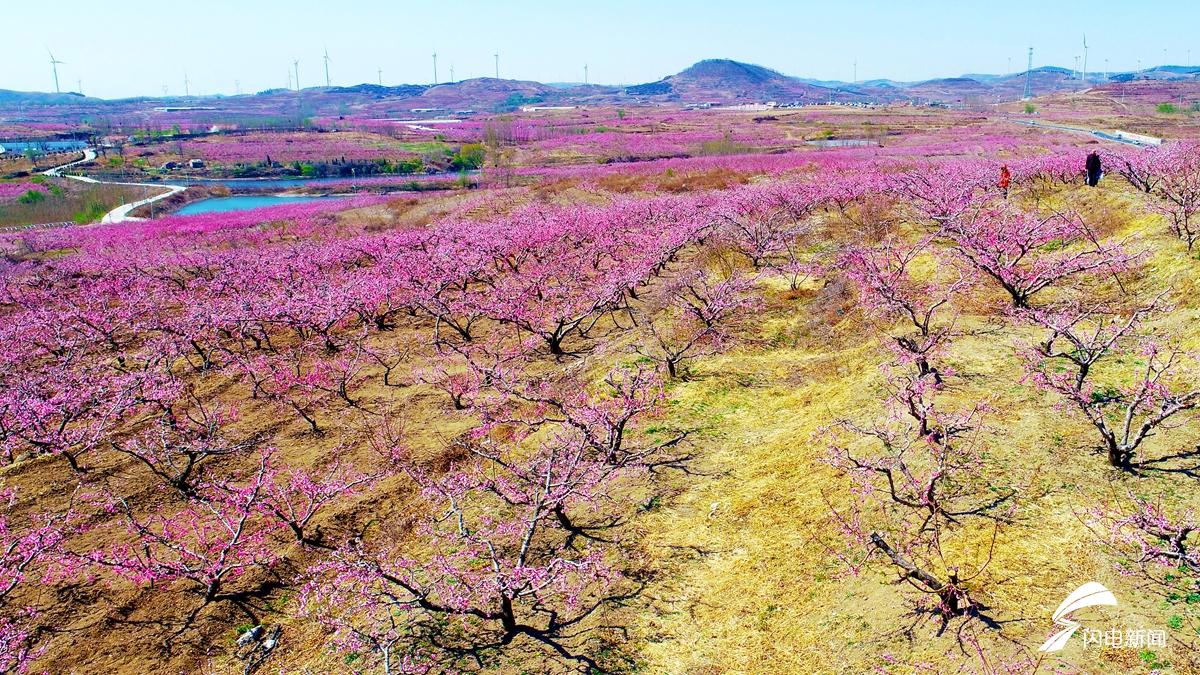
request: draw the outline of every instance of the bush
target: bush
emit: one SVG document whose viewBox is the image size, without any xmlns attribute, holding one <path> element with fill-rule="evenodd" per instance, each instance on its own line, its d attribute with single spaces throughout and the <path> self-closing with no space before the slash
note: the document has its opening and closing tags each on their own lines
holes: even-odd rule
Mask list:
<svg viewBox="0 0 1200 675">
<path fill-rule="evenodd" d="M 22 204 L 36 204 L 44 201 L 46 196 L 45 193 L 39 190 L 29 190 L 23 194 L 18 198 L 18 202 Z"/>
<path fill-rule="evenodd" d="M 401 174 L 409 174 L 418 173 L 422 171 L 424 167 L 423 159 L 417 158 L 399 160 L 394 166 L 394 172 Z"/>
<path fill-rule="evenodd" d="M 1027 114 L 1034 114 L 1038 108 L 1031 103 L 1026 103 L 1024 107 L 1024 112 Z"/>
<path fill-rule="evenodd" d="M 101 201 L 88 200 L 85 204 L 84 208 L 73 216 L 73 221 L 79 224 L 88 224 L 99 220 L 110 210 L 108 206 Z"/>
<path fill-rule="evenodd" d="M 1173 114 L 1179 111 L 1174 104 L 1168 103 L 1160 103 L 1156 108 L 1157 112 L 1163 114 Z"/>
<path fill-rule="evenodd" d="M 483 165 L 485 157 L 485 150 L 481 143 L 471 144 L 463 145 L 457 153 L 452 157 L 450 165 L 452 169 L 457 171 L 478 169 Z"/>
</svg>

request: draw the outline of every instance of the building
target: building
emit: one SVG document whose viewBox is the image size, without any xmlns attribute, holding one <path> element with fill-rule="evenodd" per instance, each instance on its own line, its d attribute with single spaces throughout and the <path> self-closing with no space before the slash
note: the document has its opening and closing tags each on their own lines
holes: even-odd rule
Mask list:
<svg viewBox="0 0 1200 675">
<path fill-rule="evenodd" d="M 50 140 L 30 140 L 26 141 L 14 140 L 12 141 L 0 141 L 0 155 L 24 155 L 30 149 L 39 154 L 46 154 L 66 152 L 76 152 L 81 151 L 88 147 L 87 142 L 75 140 L 58 141 Z"/>
</svg>

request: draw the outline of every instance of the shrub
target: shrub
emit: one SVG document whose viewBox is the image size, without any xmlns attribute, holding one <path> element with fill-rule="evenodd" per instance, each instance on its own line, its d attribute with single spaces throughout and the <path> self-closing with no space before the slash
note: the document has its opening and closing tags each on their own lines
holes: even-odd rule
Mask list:
<svg viewBox="0 0 1200 675">
<path fill-rule="evenodd" d="M 472 170 L 480 168 L 483 164 L 485 157 L 485 151 L 481 143 L 463 145 L 451 160 L 451 168 L 456 171 L 461 170 Z"/>
<path fill-rule="evenodd" d="M 34 204 L 42 202 L 45 198 L 45 192 L 40 190 L 30 189 L 18 198 L 18 202 L 22 204 Z"/>
</svg>

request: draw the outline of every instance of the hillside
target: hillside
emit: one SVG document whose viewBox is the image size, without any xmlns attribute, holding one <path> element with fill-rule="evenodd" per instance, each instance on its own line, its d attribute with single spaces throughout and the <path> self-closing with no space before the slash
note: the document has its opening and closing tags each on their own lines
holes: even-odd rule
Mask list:
<svg viewBox="0 0 1200 675">
<path fill-rule="evenodd" d="M 761 66 L 724 59 L 711 59 L 701 61 L 678 73 L 657 82 L 626 88 L 628 94 L 644 96 L 664 96 L 687 102 L 758 102 L 772 100 L 783 102 L 811 102 L 827 100 L 835 90 L 806 83 L 798 79 Z"/>
<path fill-rule="evenodd" d="M 169 127 L 179 121 L 170 113 L 188 110 L 191 122 L 250 126 L 274 120 L 301 122 L 304 118 L 355 116 L 376 118 L 412 115 L 414 110 L 432 108 L 435 115 L 449 111 L 504 112 L 532 102 L 546 105 L 729 104 L 776 102 L 780 104 L 849 103 L 937 103 L 952 106 L 986 105 L 1021 100 L 1028 82 L 1035 98 L 1086 89 L 1076 72 L 1059 67 L 1039 67 L 1030 72 L 1001 75 L 978 74 L 911 82 L 881 78 L 855 83 L 795 77 L 763 66 L 726 59 L 706 59 L 657 81 L 625 86 L 566 84 L 551 85 L 534 81 L 484 77 L 439 84 L 407 84 L 391 86 L 365 84 L 337 87 L 315 87 L 299 90 L 275 89 L 239 96 L 166 96 L 105 100 L 72 93 L 54 94 L 0 90 L 0 126 L 19 127 L 23 122 L 62 123 L 83 118 L 122 122 L 126 125 Z M 1191 91 L 1200 88 L 1200 68 L 1161 66 L 1134 73 L 1088 73 L 1088 87 L 1152 81 L 1173 90 L 1180 98 L 1192 99 Z"/>
</svg>

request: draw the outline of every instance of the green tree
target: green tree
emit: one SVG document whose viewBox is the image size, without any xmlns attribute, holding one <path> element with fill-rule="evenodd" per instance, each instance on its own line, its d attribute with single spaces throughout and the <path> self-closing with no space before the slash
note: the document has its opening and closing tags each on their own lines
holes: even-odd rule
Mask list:
<svg viewBox="0 0 1200 675">
<path fill-rule="evenodd" d="M 479 143 L 463 145 L 455 155 L 451 158 L 451 168 L 458 171 L 479 169 L 483 164 L 485 159 L 486 153 L 484 146 Z"/>
</svg>

